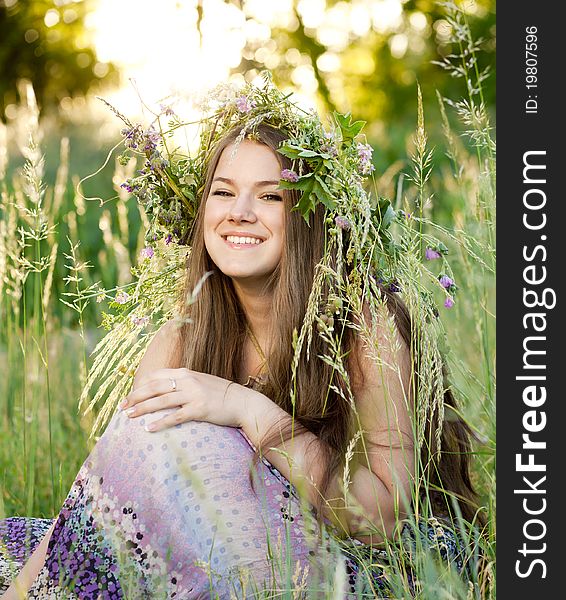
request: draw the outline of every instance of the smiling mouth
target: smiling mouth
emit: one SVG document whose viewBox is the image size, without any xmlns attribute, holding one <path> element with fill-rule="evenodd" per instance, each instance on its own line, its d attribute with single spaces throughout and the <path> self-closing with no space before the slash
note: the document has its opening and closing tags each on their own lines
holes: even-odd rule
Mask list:
<svg viewBox="0 0 566 600">
<path fill-rule="evenodd" d="M 232 247 L 254 247 L 259 245 L 264 242 L 261 239 L 252 237 L 227 235 L 229 236 L 222 236 L 225 241 Z"/>
</svg>

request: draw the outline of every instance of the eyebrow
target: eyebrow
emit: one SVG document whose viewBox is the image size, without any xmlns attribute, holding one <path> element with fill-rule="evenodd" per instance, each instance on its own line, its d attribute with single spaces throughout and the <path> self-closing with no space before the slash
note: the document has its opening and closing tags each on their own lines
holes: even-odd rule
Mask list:
<svg viewBox="0 0 566 600">
<path fill-rule="evenodd" d="M 256 187 L 264 187 L 272 185 L 279 185 L 280 181 L 278 180 L 263 180 L 261 181 L 257 181 L 255 184 Z M 218 181 L 234 185 L 234 181 L 228 178 L 222 177 L 215 177 L 211 183 Z"/>
</svg>

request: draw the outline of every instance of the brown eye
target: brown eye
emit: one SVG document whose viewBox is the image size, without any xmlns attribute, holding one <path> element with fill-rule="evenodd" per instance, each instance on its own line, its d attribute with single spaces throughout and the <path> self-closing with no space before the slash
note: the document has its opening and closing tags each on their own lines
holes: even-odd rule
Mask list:
<svg viewBox="0 0 566 600">
<path fill-rule="evenodd" d="M 269 193 L 271 194 L 266 194 L 262 197 L 265 199 L 271 201 L 282 201 L 282 196 L 278 194 L 273 194 Z"/>
</svg>

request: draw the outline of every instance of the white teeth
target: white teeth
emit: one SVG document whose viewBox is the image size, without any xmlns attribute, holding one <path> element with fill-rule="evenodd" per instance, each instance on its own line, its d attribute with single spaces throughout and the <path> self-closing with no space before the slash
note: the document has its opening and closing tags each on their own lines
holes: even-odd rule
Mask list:
<svg viewBox="0 0 566 600">
<path fill-rule="evenodd" d="M 228 235 L 230 236 L 226 236 L 227 241 L 232 243 L 241 244 L 258 244 L 262 241 L 258 238 L 243 237 Z"/>
</svg>

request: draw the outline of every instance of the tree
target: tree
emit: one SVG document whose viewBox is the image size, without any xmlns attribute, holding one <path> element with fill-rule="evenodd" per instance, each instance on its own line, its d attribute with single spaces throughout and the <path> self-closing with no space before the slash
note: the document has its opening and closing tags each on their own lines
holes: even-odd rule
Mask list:
<svg viewBox="0 0 566 600">
<path fill-rule="evenodd" d="M 415 0 L 380 2 L 373 0 L 360 0 L 354 3 L 334 0 L 304 2 L 292 1 L 292 13 L 286 20 L 269 22 L 269 37 L 248 37 L 241 64 L 233 70 L 249 79 L 266 67 L 272 71 L 275 83 L 284 87 L 301 88 L 301 80 L 316 90 L 321 112 L 351 111 L 356 117 L 367 121 L 366 134 L 388 154 L 384 164 L 402 154 L 406 139 L 415 128 L 417 81 L 422 90 L 427 115 L 438 112 L 436 89 L 444 96 L 458 99 L 466 86 L 455 77 L 448 75 L 438 63 L 451 54 L 459 54 L 462 49 L 449 42 L 445 6 L 435 0 Z M 457 3 L 470 9 L 470 14 L 462 16 L 469 21 L 474 40 L 478 40 L 478 69 L 494 68 L 495 44 L 495 0 Z M 495 80 L 493 76 L 484 82 L 484 98 L 488 109 L 495 106 Z M 236 2 L 249 21 L 262 21 L 254 12 L 255 2 Z M 428 121 L 429 128 L 441 127 L 438 118 L 436 123 Z M 308 5 L 318 7 L 309 11 Z M 253 26 L 248 31 L 257 31 Z"/>
<path fill-rule="evenodd" d="M 4 119 L 6 106 L 17 101 L 17 80 L 25 78 L 32 82 L 40 106 L 44 109 L 57 104 L 66 96 L 84 95 L 94 85 L 102 81 L 117 80 L 117 72 L 113 64 L 98 62 L 84 19 L 89 10 L 89 2 L 80 0 L 0 0 L 0 107 L 0 118 Z"/>
</svg>

